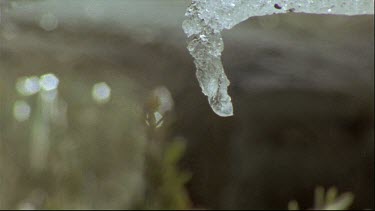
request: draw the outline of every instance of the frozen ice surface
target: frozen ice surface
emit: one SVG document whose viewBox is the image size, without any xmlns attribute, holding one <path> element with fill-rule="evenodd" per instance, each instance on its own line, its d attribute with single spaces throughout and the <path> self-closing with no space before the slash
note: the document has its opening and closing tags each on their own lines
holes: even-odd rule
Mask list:
<svg viewBox="0 0 375 211">
<path fill-rule="evenodd" d="M 221 116 L 233 116 L 233 108 L 230 97 L 227 92 L 227 88 L 230 83 L 225 74 L 221 59 L 221 53 L 224 48 L 221 32 L 224 29 L 229 29 L 252 16 L 260 16 L 278 13 L 294 12 L 324 14 L 358 15 L 363 14 L 374 14 L 374 0 L 192 0 L 192 4 L 188 8 L 186 12 L 187 19 L 183 23 L 183 27 L 184 31 L 188 37 L 188 49 L 193 57 L 196 68 L 196 75 L 203 92 L 208 98 L 210 104 L 215 113 Z"/>
</svg>

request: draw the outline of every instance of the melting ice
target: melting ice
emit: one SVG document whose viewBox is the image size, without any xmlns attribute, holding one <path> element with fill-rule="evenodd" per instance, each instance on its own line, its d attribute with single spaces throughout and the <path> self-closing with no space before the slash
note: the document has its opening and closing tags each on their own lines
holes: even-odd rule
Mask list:
<svg viewBox="0 0 375 211">
<path fill-rule="evenodd" d="M 208 100 L 214 112 L 220 116 L 233 116 L 233 106 L 231 102 L 231 98 L 228 94 L 227 89 L 230 83 L 225 73 L 221 60 L 221 53 L 224 48 L 221 32 L 224 29 L 229 29 L 252 16 L 260 16 L 278 13 L 284 13 L 289 11 L 306 13 L 329 14 L 355 15 L 362 14 L 374 14 L 374 0 L 192 0 L 192 4 L 187 9 L 186 14 L 187 18 L 183 23 L 183 27 L 184 31 L 188 37 L 188 49 L 193 57 L 196 68 L 196 75 L 203 93 L 208 97 Z"/>
</svg>

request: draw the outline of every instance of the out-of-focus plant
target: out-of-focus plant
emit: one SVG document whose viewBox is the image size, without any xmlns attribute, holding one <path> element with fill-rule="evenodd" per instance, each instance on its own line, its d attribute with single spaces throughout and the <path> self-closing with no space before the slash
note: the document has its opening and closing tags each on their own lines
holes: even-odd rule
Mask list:
<svg viewBox="0 0 375 211">
<path fill-rule="evenodd" d="M 176 139 L 168 144 L 160 154 L 154 152 L 148 151 L 146 158 L 146 173 L 145 177 L 146 181 L 146 187 L 145 196 L 139 208 L 146 209 L 189 209 L 191 205 L 185 186 L 186 182 L 190 179 L 190 175 L 188 173 L 184 172 L 177 168 L 177 164 L 184 153 L 185 149 L 185 144 L 182 140 Z"/>
<path fill-rule="evenodd" d="M 185 186 L 186 182 L 190 179 L 190 174 L 186 172 L 182 171 L 178 168 L 178 163 L 184 154 L 186 146 L 184 138 L 173 138 L 169 143 L 167 140 L 169 128 L 173 120 L 173 116 L 171 110 L 173 106 L 173 101 L 169 92 L 165 87 L 158 87 L 152 91 L 145 104 L 145 121 L 147 129 L 147 136 L 148 141 L 146 151 L 145 174 L 146 186 L 145 197 L 141 202 L 139 208 L 144 209 L 188 209 L 192 207 Z"/>
<path fill-rule="evenodd" d="M 354 199 L 354 197 L 352 193 L 347 192 L 339 195 L 338 192 L 337 188 L 333 187 L 330 187 L 327 191 L 322 187 L 318 187 L 315 189 L 314 200 L 314 205 L 312 209 L 315 210 L 344 210 L 349 209 Z M 300 208 L 298 202 L 294 200 L 293 200 L 289 202 L 288 207 L 289 210 L 300 210 Z"/>
<path fill-rule="evenodd" d="M 165 101 L 171 99 L 166 88 L 161 88 L 156 91 L 157 96 L 162 96 L 161 103 L 147 120 L 151 125 L 142 124 L 150 110 L 142 111 L 142 97 L 146 92 L 137 84 L 126 77 L 105 75 L 90 79 L 75 75 L 45 74 L 21 77 L 12 75 L 12 69 L 0 66 L 0 209 L 130 209 L 134 208 L 155 209 L 187 209 L 190 205 L 189 198 L 184 186 L 190 176 L 178 169 L 177 164 L 184 152 L 185 145 L 181 138 L 169 137 L 172 115 L 167 114 L 171 108 L 171 102 Z M 57 88 L 57 81 L 61 82 Z M 159 123 L 155 124 L 156 119 Z"/>
</svg>

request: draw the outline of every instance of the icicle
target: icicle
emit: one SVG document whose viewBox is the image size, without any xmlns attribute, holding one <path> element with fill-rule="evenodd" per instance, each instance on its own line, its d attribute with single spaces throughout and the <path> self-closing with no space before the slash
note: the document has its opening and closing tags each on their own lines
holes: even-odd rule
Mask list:
<svg viewBox="0 0 375 211">
<path fill-rule="evenodd" d="M 340 14 L 347 15 L 370 14 L 374 13 L 374 0 L 193 0 L 186 13 L 187 18 L 183 23 L 183 29 L 188 37 L 188 49 L 193 57 L 196 68 L 196 74 L 203 93 L 207 96 L 210 104 L 215 113 L 221 116 L 233 116 L 233 108 L 230 97 L 227 92 L 227 88 L 230 83 L 225 74 L 221 59 L 221 52 L 225 49 L 220 32 L 224 29 L 229 29 L 252 16 L 260 16 L 277 13 L 296 12 L 327 14 Z"/>
</svg>

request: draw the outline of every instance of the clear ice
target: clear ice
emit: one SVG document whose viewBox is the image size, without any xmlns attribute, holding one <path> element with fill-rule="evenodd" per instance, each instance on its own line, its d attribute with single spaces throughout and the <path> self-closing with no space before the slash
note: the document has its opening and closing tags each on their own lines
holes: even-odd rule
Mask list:
<svg viewBox="0 0 375 211">
<path fill-rule="evenodd" d="M 304 13 L 329 14 L 351 15 L 370 14 L 374 14 L 374 0 L 192 0 L 191 4 L 187 9 L 186 14 L 187 18 L 183 23 L 183 28 L 185 33 L 188 37 L 188 49 L 194 60 L 196 67 L 196 75 L 203 93 L 208 97 L 209 103 L 216 114 L 224 117 L 233 115 L 233 106 L 229 95 L 227 89 L 230 83 L 225 73 L 221 60 L 221 53 L 224 49 L 224 45 L 221 34 L 222 29 L 229 29 L 252 16 L 261 16 L 278 13 L 285 13 L 290 11 Z"/>
</svg>

